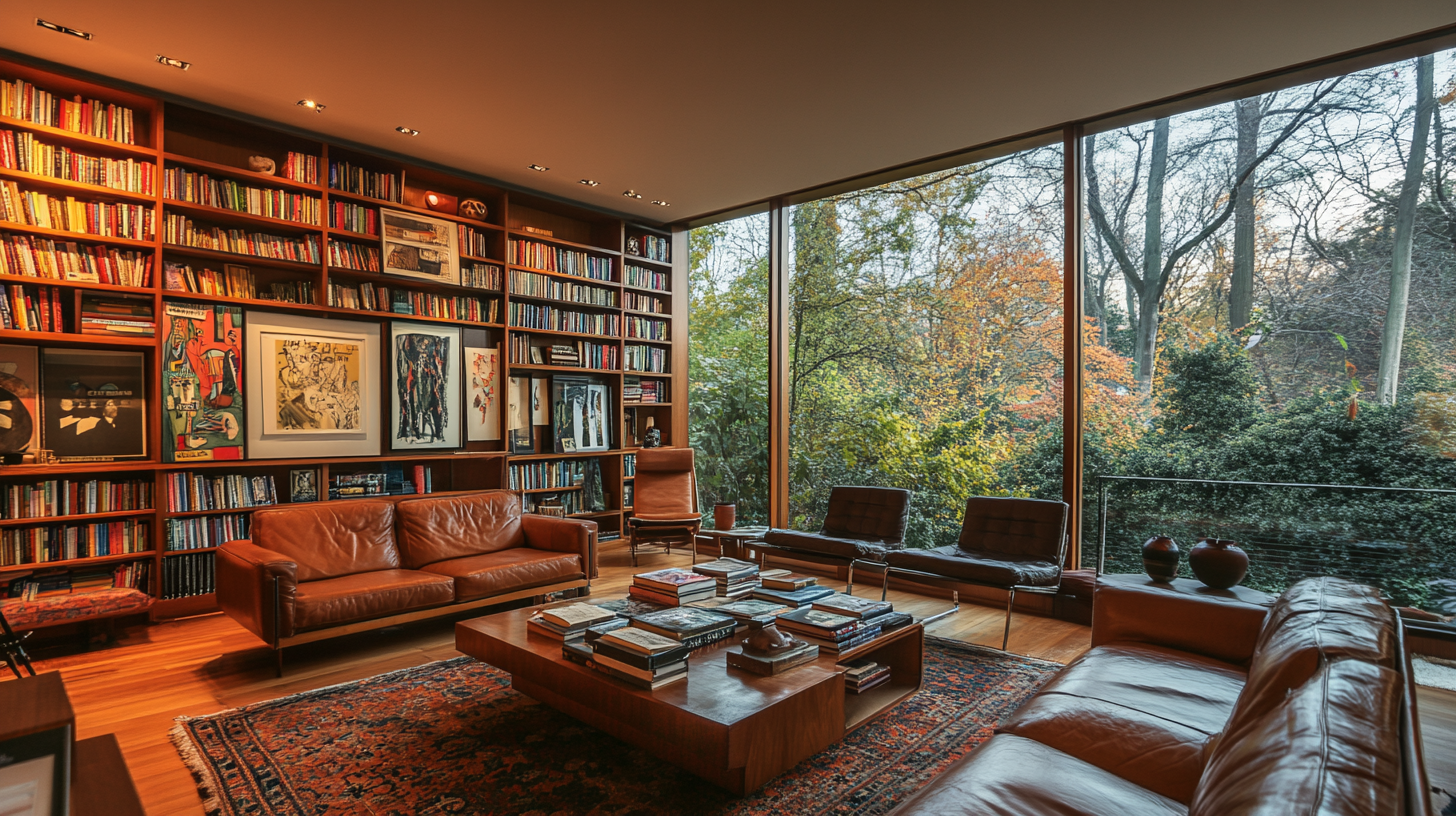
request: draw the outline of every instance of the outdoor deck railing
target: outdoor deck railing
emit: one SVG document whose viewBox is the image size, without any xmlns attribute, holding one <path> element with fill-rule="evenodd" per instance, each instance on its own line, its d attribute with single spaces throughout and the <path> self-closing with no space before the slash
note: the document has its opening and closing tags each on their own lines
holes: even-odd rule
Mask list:
<svg viewBox="0 0 1456 816">
<path fill-rule="evenodd" d="M 1394 604 L 1456 615 L 1456 490 L 1328 484 L 1225 481 L 1129 476 L 1098 476 L 1100 491 L 1097 528 L 1098 572 L 1141 573 L 1143 541 L 1156 534 L 1174 537 L 1183 553 L 1179 575 L 1192 578 L 1185 553 L 1201 538 L 1212 537 L 1235 540 L 1250 555 L 1250 569 L 1243 585 L 1276 594 L 1306 576 L 1333 575 L 1380 587 Z"/>
</svg>

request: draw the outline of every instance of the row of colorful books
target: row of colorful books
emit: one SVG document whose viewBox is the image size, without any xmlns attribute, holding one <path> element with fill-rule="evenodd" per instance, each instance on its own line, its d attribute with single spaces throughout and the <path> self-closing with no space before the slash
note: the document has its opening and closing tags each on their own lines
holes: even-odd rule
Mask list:
<svg viewBox="0 0 1456 816">
<path fill-rule="evenodd" d="M 82 295 L 79 319 L 80 333 L 86 335 L 150 337 L 155 335 L 156 325 L 152 302 L 135 298 L 106 296 L 87 293 Z"/>
<path fill-rule="evenodd" d="M 509 244 L 507 260 L 512 264 L 544 271 L 555 272 L 601 281 L 614 282 L 611 258 L 590 255 L 586 252 L 562 248 L 536 242 L 511 240 Z"/>
<path fill-rule="evenodd" d="M 628 291 L 624 292 L 623 301 L 624 308 L 629 310 L 659 314 L 666 314 L 669 310 L 662 299 L 649 295 Z"/>
<path fill-rule="evenodd" d="M 662 320 L 628 315 L 624 317 L 627 337 L 656 340 L 670 340 L 670 324 Z"/>
<path fill-rule="evenodd" d="M 329 169 L 329 187 L 336 190 L 397 203 L 401 200 L 401 186 L 398 176 L 392 173 L 372 171 L 346 162 L 331 162 Z"/>
<path fill-rule="evenodd" d="M 650 269 L 630 264 L 625 264 L 625 283 L 630 286 L 664 292 L 668 292 L 671 287 L 671 277 L 670 273 Z"/>
<path fill-rule="evenodd" d="M 0 566 L 49 562 L 99 556 L 141 552 L 150 549 L 147 521 L 127 520 L 77 525 L 58 525 L 0 529 Z"/>
<path fill-rule="evenodd" d="M 161 598 L 169 599 L 210 594 L 215 588 L 214 552 L 202 552 L 171 556 L 163 559 L 161 590 Z"/>
<path fill-rule="evenodd" d="M 62 308 L 63 291 L 57 287 L 0 284 L 0 328 L 20 331 L 65 332 Z"/>
<path fill-rule="evenodd" d="M 198 472 L 174 472 L 166 475 L 168 509 L 172 512 L 187 512 L 258 507 L 277 504 L 278 499 L 273 476 L 269 474 L 250 476 L 239 474 L 209 475 Z"/>
<path fill-rule="evenodd" d="M 666 373 L 668 361 L 667 349 L 651 346 L 627 344 L 624 348 L 624 354 L 625 370 L 652 373 Z"/>
<path fill-rule="evenodd" d="M 258 216 L 286 220 L 311 225 L 320 225 L 321 202 L 319 198 L 277 189 L 252 186 L 230 178 L 216 178 L 181 167 L 168 167 L 164 173 L 164 196 L 168 199 Z"/>
<path fill-rule="evenodd" d="M 520 365 L 545 365 L 610 370 L 619 370 L 621 354 L 618 345 L 596 343 L 584 340 L 573 343 L 557 343 L 545 346 L 532 343 L 530 335 L 513 332 L 509 339 L 509 356 L 512 363 Z"/>
<path fill-rule="evenodd" d="M 148 195 L 154 194 L 155 167 L 153 163 L 131 158 L 121 159 L 93 156 L 77 152 L 68 147 L 46 144 L 29 132 L 0 129 L 0 167 L 38 175 L 111 189 Z"/>
<path fill-rule="evenodd" d="M 168 212 L 164 224 L 164 241 L 169 244 L 309 264 L 321 264 L 322 254 L 318 236 L 308 235 L 289 237 L 234 228 L 227 229 L 201 224 L 183 215 Z"/>
<path fill-rule="evenodd" d="M 381 272 L 380 250 L 376 247 L 367 246 L 331 238 L 328 243 L 328 257 L 330 267 L 370 272 Z"/>
<path fill-rule="evenodd" d="M 0 82 L 0 115 L 126 144 L 135 144 L 134 112 L 130 108 L 93 99 L 85 99 L 79 94 L 70 99 L 60 97 L 21 79 Z"/>
<path fill-rule="evenodd" d="M 228 264 L 222 272 L 203 267 L 195 270 L 190 264 L 167 262 L 164 267 L 164 284 L 169 291 L 181 291 L 214 296 L 249 299 L 256 298 L 256 288 L 253 273 L 245 266 Z"/>
<path fill-rule="evenodd" d="M 503 271 L 501 267 L 493 264 L 484 264 L 478 263 L 463 264 L 461 271 L 461 285 L 467 287 L 501 291 L 503 284 Z"/>
<path fill-rule="evenodd" d="M 0 274 L 125 286 L 147 287 L 151 285 L 150 274 L 152 253 L 134 250 L 117 250 L 101 245 L 84 246 L 74 242 L 0 232 Z"/>
<path fill-rule="evenodd" d="M 576 487 L 583 485 L 585 477 L 585 459 L 562 459 L 510 465 L 508 469 L 508 484 L 510 490 L 531 490 Z"/>
<path fill-rule="evenodd" d="M 330 283 L 328 291 L 328 305 L 341 308 L 386 312 L 397 314 L 426 316 L 460 321 L 498 323 L 500 319 L 500 304 L 498 299 L 483 300 L 464 296 L 447 296 L 375 285 L 366 281 L 358 285 Z"/>
<path fill-rule="evenodd" d="M 585 284 L 580 284 L 554 277 L 516 270 L 510 272 L 511 294 L 614 308 L 617 304 L 617 292 L 613 290 Z"/>
<path fill-rule="evenodd" d="M 641 255 L 648 259 L 666 263 L 670 261 L 670 239 L 656 236 L 644 235 L 641 239 Z"/>
<path fill-rule="evenodd" d="M 626 376 L 624 380 L 623 391 L 623 402 L 627 404 L 652 404 L 666 401 L 667 393 L 666 383 L 662 380 L 650 379 L 644 379 L 640 377 Z"/>
<path fill-rule="evenodd" d="M 319 157 L 312 155 L 289 151 L 280 171 L 281 176 L 293 181 L 309 184 L 318 184 L 319 176 Z"/>
<path fill-rule="evenodd" d="M 71 196 L 55 197 L 39 191 L 24 190 L 12 181 L 0 182 L 0 218 L 15 223 L 40 228 L 108 237 L 118 237 L 139 240 L 151 240 L 154 233 L 153 208 L 149 206 L 97 201 L 83 201 Z"/>
<path fill-rule="evenodd" d="M 117 482 L 93 479 L 82 481 L 52 479 L 31 484 L 8 484 L 3 487 L 3 518 L 10 519 L 44 518 L 73 515 L 148 509 L 152 507 L 152 484 L 150 480 L 132 480 Z"/>
<path fill-rule="evenodd" d="M 95 566 L 26 576 L 12 580 L 5 586 L 0 598 L 18 602 L 33 601 L 41 598 L 82 594 L 116 588 L 138 588 L 146 590 L 150 563 L 144 559 L 113 567 Z"/>
<path fill-rule="evenodd" d="M 513 302 L 508 305 L 510 325 L 514 327 L 543 330 L 582 333 L 610 336 L 621 336 L 621 315 L 580 312 L 532 303 Z"/>
<path fill-rule="evenodd" d="M 330 207 L 330 228 L 371 235 L 379 235 L 379 222 L 378 209 L 345 201 L 332 201 Z"/>
<path fill-rule="evenodd" d="M 491 257 L 495 255 L 492 251 L 491 246 L 494 236 L 460 223 L 457 227 L 458 236 L 458 252 L 463 255 L 478 257 Z"/>
</svg>

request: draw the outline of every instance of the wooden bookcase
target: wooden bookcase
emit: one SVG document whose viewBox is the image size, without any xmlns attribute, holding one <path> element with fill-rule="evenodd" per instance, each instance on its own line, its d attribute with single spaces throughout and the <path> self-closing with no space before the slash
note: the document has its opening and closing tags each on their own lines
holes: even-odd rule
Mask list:
<svg viewBox="0 0 1456 816">
<path fill-rule="evenodd" d="M 210 556 L 216 546 L 167 550 L 170 524 L 250 515 L 259 507 L 182 511 L 169 505 L 168 489 L 176 475 L 271 477 L 279 504 L 289 503 L 290 472 L 309 467 L 318 474 L 319 500 L 327 501 L 330 477 L 391 467 L 429 467 L 435 493 L 509 487 L 511 465 L 597 459 L 607 509 L 577 514 L 597 521 L 602 535 L 621 534 L 631 507 L 622 502 L 632 481 L 630 459 L 650 416 L 666 445 L 685 444 L 686 412 L 686 270 L 672 253 L 674 235 L 664 229 L 398 160 L 0 59 L 0 81 L 23 80 L 67 100 L 77 95 L 133 110 L 134 145 L 0 115 L 0 128 L 91 157 L 151 163 L 149 193 L 123 190 L 0 167 L 0 183 L 89 202 L 140 205 L 152 214 L 153 235 L 126 239 L 28 226 L 0 219 L 0 233 L 136 251 L 152 259 L 148 286 L 124 286 L 0 273 L 0 283 L 58 287 L 64 324 L 49 331 L 0 330 L 0 344 L 141 351 L 145 357 L 148 460 L 0 466 L 0 489 L 55 479 L 137 481 L 152 485 L 152 507 L 79 515 L 0 519 L 0 529 L 133 521 L 147 524 L 144 551 L 0 567 L 0 588 L 19 574 L 135 562 L 149 566 L 145 588 L 158 598 L 152 617 L 164 619 L 216 609 L 211 593 L 174 598 L 162 579 L 176 569 L 169 559 Z M 248 314 L 273 313 L 377 322 L 386 338 L 391 319 L 462 326 L 466 338 L 500 351 L 500 440 L 463 442 L 461 450 L 392 451 L 388 442 L 388 352 L 380 362 L 382 447 L 377 456 L 170 463 L 161 460 L 160 362 L 164 347 L 163 305 L 173 301 L 240 306 Z M 610 386 L 613 401 L 609 451 L 553 454 L 550 426 L 532 427 L 536 453 L 510 454 L 505 395 L 511 377 L 581 377 Z M 381 251 L 378 228 L 380 206 L 445 220 L 470 233 L 470 247 L 460 246 L 461 265 L 494 268 L 501 286 L 489 288 L 435 283 L 332 263 L 330 248 Z M 230 181 L 316 209 L 317 217 L 275 217 L 189 202 L 167 194 L 167 180 L 183 173 Z M 288 260 L 189 246 L 168 239 L 167 220 L 183 217 L 202 227 L 245 230 L 313 243 L 319 260 Z M 153 337 L 94 336 L 80 333 L 80 298 L 87 293 L 134 296 L 150 303 L 157 328 Z M 248 267 L 256 296 L 204 294 L 170 288 L 164 269 L 169 262 L 218 271 L 232 264 Z M 396 313 L 383 301 L 373 311 L 354 306 L 342 289 L 367 285 L 402 293 L 408 299 L 472 299 L 479 302 L 479 314 L 460 310 L 449 316 Z M 617 324 L 616 331 L 574 332 L 512 326 L 511 309 L 516 303 L 594 315 Z M 512 263 L 516 241 L 582 254 L 610 270 L 599 280 Z M 597 343 L 615 359 L 597 368 L 511 360 L 512 340 L 530 345 Z M 347 191 L 329 184 L 333 162 L 392 177 L 388 198 Z M 589 288 L 606 303 L 586 303 L 517 290 L 513 272 Z M 489 212 L 480 220 L 429 209 L 427 194 L 483 201 Z M 290 153 L 316 160 L 317 180 L 295 180 L 282 175 Z M 623 389 L 646 383 L 657 403 L 626 403 Z M 249 156 L 271 157 L 277 169 L 273 175 L 248 170 Z M 297 303 L 267 298 L 274 286 L 289 287 Z M 582 488 L 574 485 L 522 494 L 572 492 Z M 632 321 L 637 328 L 651 337 L 627 336 Z M 645 255 L 649 239 L 664 250 Z"/>
</svg>

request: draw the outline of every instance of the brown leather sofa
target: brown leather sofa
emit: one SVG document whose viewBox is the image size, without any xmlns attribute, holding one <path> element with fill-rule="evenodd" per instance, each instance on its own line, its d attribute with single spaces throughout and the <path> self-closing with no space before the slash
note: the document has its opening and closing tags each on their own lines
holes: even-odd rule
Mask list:
<svg viewBox="0 0 1456 816">
<path fill-rule="evenodd" d="M 1093 610 L 1093 648 L 1060 672 L 997 729 L 997 734 L 896 809 L 895 814 L 1162 816 L 1318 815 L 1426 816 L 1430 815 L 1409 666 L 1399 620 L 1373 589 L 1330 577 L 1297 583 L 1269 607 L 1257 602 L 1257 593 L 1210 590 L 1186 579 L 1169 588 L 1139 576 L 1105 576 L 1099 582 Z"/>
<path fill-rule="evenodd" d="M 253 514 L 251 539 L 227 542 L 216 553 L 217 600 L 222 610 L 274 649 L 280 674 L 284 647 L 349 633 L 574 588 L 588 588 L 596 572 L 596 522 L 523 514 L 516 493 L 500 490 L 434 497 L 340 500 L 263 510 Z"/>
</svg>

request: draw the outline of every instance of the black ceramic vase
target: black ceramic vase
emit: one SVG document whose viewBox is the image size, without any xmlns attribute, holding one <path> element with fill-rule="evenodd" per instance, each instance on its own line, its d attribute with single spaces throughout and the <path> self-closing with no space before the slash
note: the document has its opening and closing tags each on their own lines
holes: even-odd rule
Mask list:
<svg viewBox="0 0 1456 816">
<path fill-rule="evenodd" d="M 1200 541 L 1190 550 L 1189 557 L 1190 568 L 1196 577 L 1207 586 L 1217 589 L 1229 589 L 1239 584 L 1245 577 L 1249 563 L 1248 554 L 1233 541 L 1209 538 Z"/>
<path fill-rule="evenodd" d="M 1177 577 L 1180 554 L 1178 546 L 1174 540 L 1165 536 L 1156 536 L 1147 540 L 1143 546 L 1143 563 L 1145 571 L 1155 581 L 1169 583 Z"/>
</svg>

